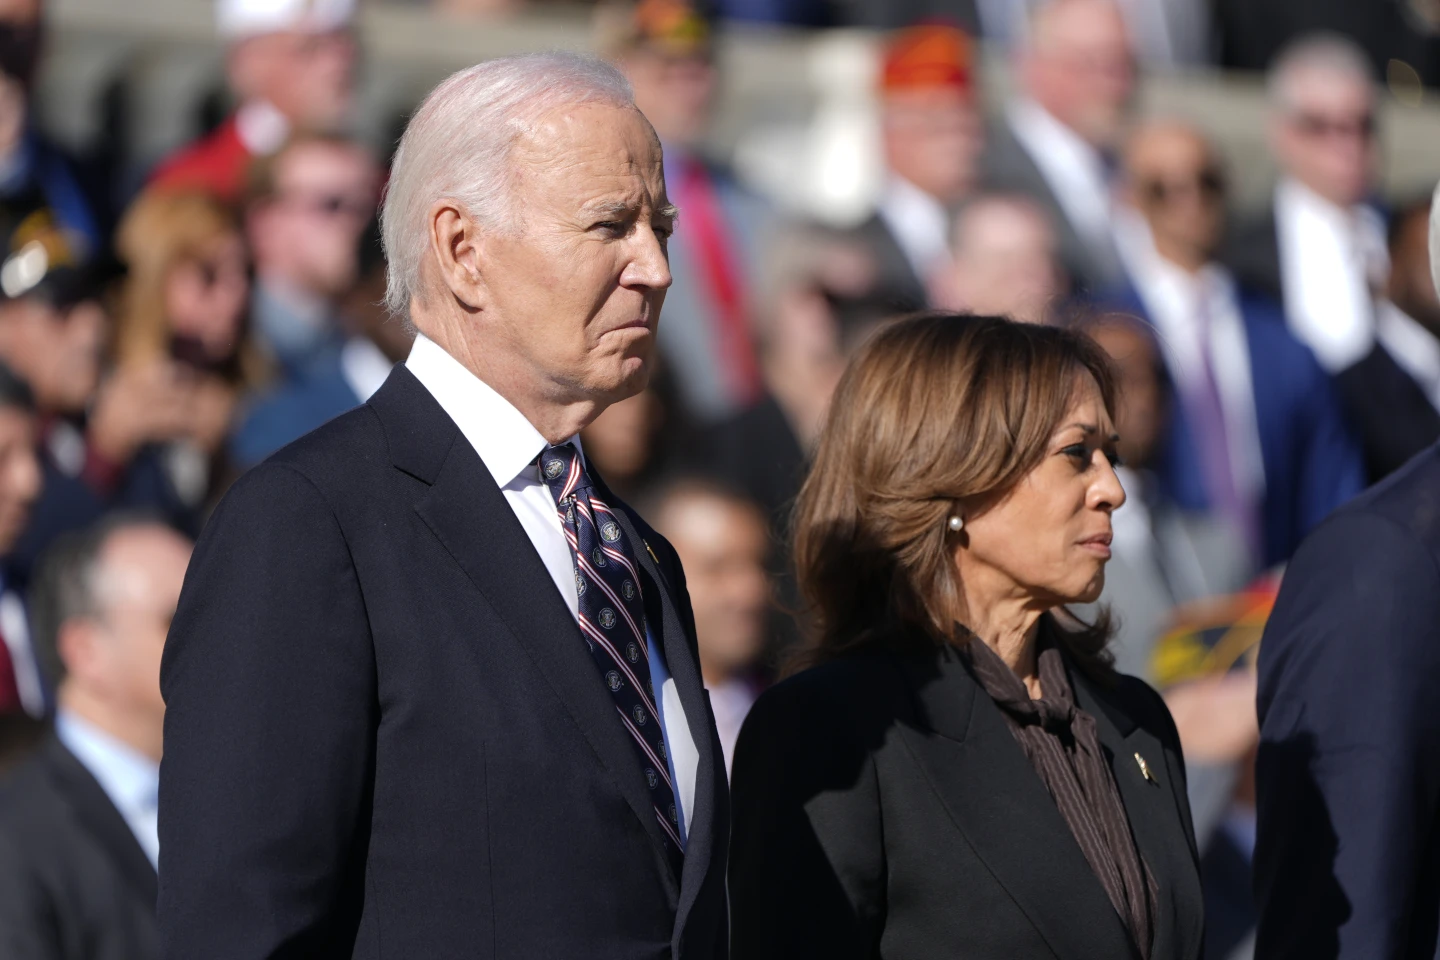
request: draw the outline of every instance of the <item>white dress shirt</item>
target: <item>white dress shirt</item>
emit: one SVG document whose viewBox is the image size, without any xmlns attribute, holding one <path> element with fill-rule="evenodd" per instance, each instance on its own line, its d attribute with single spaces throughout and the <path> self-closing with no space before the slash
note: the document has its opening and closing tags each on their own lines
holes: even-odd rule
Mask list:
<svg viewBox="0 0 1440 960">
<path fill-rule="evenodd" d="M 903 178 L 891 173 L 888 178 L 878 208 L 878 214 L 895 239 L 911 268 L 922 284 L 928 284 L 937 270 L 943 265 L 950 252 L 950 216 L 941 202 Z"/>
<path fill-rule="evenodd" d="M 1440 411 L 1440 340 L 1420 323 L 1389 301 L 1385 300 L 1376 303 L 1376 338 L 1400 368 L 1408 374 L 1419 386 L 1434 407 Z"/>
<path fill-rule="evenodd" d="M 1334 205 L 1295 180 L 1286 178 L 1275 187 L 1275 216 L 1281 278 L 1287 321 L 1293 333 L 1312 349 L 1322 366 L 1332 375 L 1363 358 L 1372 347 L 1374 332 L 1372 286 L 1382 280 L 1389 268 L 1384 226 L 1379 213 L 1364 204 L 1347 210 Z"/>
<path fill-rule="evenodd" d="M 1070 224 L 1084 240 L 1111 248 L 1116 243 L 1113 234 L 1114 207 L 1111 189 L 1102 157 L 1096 149 L 1033 100 L 1020 97 L 1007 108 L 1007 118 L 1015 137 L 1036 165 Z"/>
<path fill-rule="evenodd" d="M 158 868 L 159 839 L 158 834 L 158 807 L 159 763 L 83 719 L 61 708 L 56 718 L 55 731 L 60 741 L 94 778 L 131 830 L 150 862 Z"/>
<path fill-rule="evenodd" d="M 1264 467 L 1255 408 L 1251 358 L 1235 282 L 1226 269 L 1212 263 L 1194 275 L 1167 261 L 1156 252 L 1148 230 L 1140 219 L 1127 214 L 1118 233 L 1123 261 L 1159 338 L 1165 364 L 1182 395 L 1193 389 L 1204 374 L 1203 358 L 1208 358 L 1220 396 L 1236 489 L 1252 503 L 1260 503 L 1265 487 Z M 1209 343 L 1203 342 L 1198 314 L 1202 301 L 1209 318 Z"/>
<path fill-rule="evenodd" d="M 579 605 L 573 557 L 551 492 L 540 480 L 533 461 L 549 443 L 516 407 L 423 334 L 417 336 L 405 365 L 455 423 L 487 468 L 535 549 L 572 615 L 578 617 Z M 681 835 L 684 839 L 693 806 L 698 750 L 664 658 L 663 645 L 652 640 L 649 649 L 651 678 L 677 796 Z M 565 442 L 573 443 L 585 462 L 578 434 Z M 633 550 L 645 550 L 645 544 L 631 544 Z M 596 683 L 603 682 L 597 672 Z"/>
</svg>

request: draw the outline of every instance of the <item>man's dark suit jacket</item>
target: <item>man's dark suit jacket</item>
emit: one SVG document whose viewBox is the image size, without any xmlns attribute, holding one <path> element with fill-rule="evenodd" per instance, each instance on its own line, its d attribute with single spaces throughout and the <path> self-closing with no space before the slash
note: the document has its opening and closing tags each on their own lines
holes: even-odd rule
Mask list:
<svg viewBox="0 0 1440 960">
<path fill-rule="evenodd" d="M 999 711 L 952 649 L 929 653 L 854 655 L 804 672 L 762 694 L 746 721 L 736 748 L 733 773 L 734 818 L 730 884 L 734 956 L 739 960 L 902 958 L 906 960 L 1126 960 L 1140 955 L 1045 786 Z M 1152 960 L 1199 960 L 1202 936 L 1202 894 L 1178 738 L 1163 701 L 1139 680 L 1124 678 L 1109 688 L 1071 669 L 1077 705 L 1094 716 L 1141 853 L 1158 886 Z M 1136 754 L 1144 757 L 1154 781 L 1142 775 Z"/>
<path fill-rule="evenodd" d="M 1300 547 L 1288 569 L 1260 648 L 1258 708 L 1261 731 L 1258 771 L 1258 838 L 1255 861 L 1256 893 L 1259 915 L 1258 956 L 1267 960 L 1327 958 L 1429 958 L 1440 956 L 1440 715 L 1435 706 L 1440 683 L 1440 447 L 1433 447 L 1334 514 Z"/>
<path fill-rule="evenodd" d="M 8 960 L 148 960 L 161 956 L 155 917 L 157 874 L 129 827 L 95 779 L 52 733 L 43 740 L 33 755 L 12 771 L 0 787 L 0 956 Z"/>
<path fill-rule="evenodd" d="M 698 667 L 692 618 L 681 567 L 671 547 L 626 508 L 616 512 L 637 552 L 650 632 L 663 649 L 700 756 L 682 877 L 669 865 L 636 754 L 570 611 L 482 460 L 427 390 L 401 365 L 373 399 L 276 454 L 235 483 L 198 543 L 165 652 L 161 684 L 168 704 L 160 799 L 160 922 L 167 956 L 175 958 L 555 958 L 717 960 L 725 956 L 728 814 L 724 764 Z"/>
<path fill-rule="evenodd" d="M 1352 427 L 1362 446 L 1370 480 L 1375 481 L 1389 475 L 1440 438 L 1440 414 L 1422 388 L 1396 361 L 1385 346 L 1377 342 L 1366 356 L 1334 377 L 1336 390 Z"/>
</svg>

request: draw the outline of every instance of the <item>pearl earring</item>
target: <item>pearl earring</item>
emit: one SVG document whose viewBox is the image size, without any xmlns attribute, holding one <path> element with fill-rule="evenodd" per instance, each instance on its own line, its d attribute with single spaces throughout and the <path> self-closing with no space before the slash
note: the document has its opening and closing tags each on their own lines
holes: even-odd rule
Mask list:
<svg viewBox="0 0 1440 960">
<path fill-rule="evenodd" d="M 951 531 L 957 533 L 963 529 L 964 523 L 963 518 L 958 515 L 952 515 L 948 521 L 948 526 Z"/>
</svg>

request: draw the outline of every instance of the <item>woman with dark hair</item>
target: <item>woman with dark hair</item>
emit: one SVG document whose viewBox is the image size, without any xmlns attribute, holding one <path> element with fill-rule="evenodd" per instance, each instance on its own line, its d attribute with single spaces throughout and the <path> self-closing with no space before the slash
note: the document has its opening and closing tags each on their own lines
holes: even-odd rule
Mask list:
<svg viewBox="0 0 1440 960">
<path fill-rule="evenodd" d="M 1187 960 L 1201 956 L 1201 891 L 1178 738 L 1162 700 L 1141 681 L 1115 674 L 1105 651 L 1108 623 L 1084 624 L 1065 607 L 1098 598 L 1110 552 L 1111 515 L 1126 499 L 1114 472 L 1113 379 L 1106 355 L 1082 333 L 991 318 L 931 314 L 888 325 L 864 347 L 842 378 L 795 513 L 795 563 L 814 632 L 809 668 L 763 694 L 744 726 L 735 754 L 730 882 L 733 952 L 736 958 L 994 958 Z"/>
</svg>

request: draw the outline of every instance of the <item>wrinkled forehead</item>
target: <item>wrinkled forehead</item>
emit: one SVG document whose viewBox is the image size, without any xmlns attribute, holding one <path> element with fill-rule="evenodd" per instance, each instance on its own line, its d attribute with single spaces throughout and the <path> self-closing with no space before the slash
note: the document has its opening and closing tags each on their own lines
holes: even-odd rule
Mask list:
<svg viewBox="0 0 1440 960">
<path fill-rule="evenodd" d="M 510 157 L 521 194 L 531 203 L 549 203 L 570 206 L 603 198 L 623 200 L 657 207 L 666 204 L 661 145 L 653 129 L 638 109 L 599 104 L 560 107 L 546 114 L 519 135 Z"/>
</svg>

